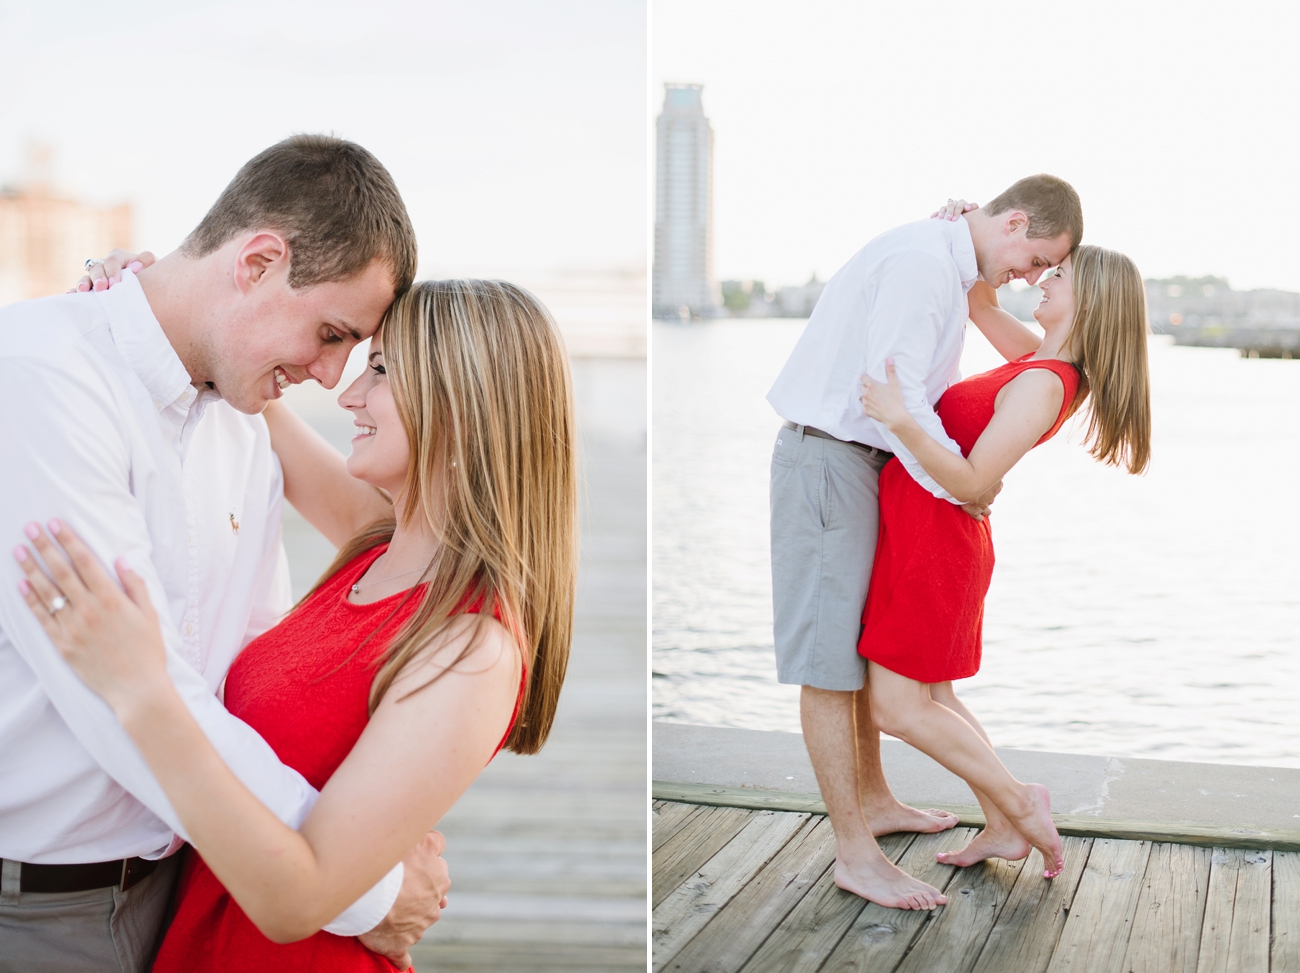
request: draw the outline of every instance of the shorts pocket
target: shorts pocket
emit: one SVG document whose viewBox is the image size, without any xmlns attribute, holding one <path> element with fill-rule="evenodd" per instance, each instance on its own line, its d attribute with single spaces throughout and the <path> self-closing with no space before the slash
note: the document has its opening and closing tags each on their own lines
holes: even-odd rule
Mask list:
<svg viewBox="0 0 1300 973">
<path fill-rule="evenodd" d="M 773 465 L 792 469 L 796 464 L 796 455 L 795 450 L 798 445 L 798 433 L 783 426 L 777 436 L 773 448 L 772 461 Z"/>
</svg>

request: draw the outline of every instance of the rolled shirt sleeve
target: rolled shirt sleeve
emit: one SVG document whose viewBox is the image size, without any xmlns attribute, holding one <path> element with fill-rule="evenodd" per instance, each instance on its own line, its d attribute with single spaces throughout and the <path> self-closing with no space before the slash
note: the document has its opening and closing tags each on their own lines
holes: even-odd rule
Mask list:
<svg viewBox="0 0 1300 973">
<path fill-rule="evenodd" d="M 883 383 L 887 381 L 886 360 L 892 357 L 908 411 L 931 437 L 955 454 L 962 455 L 959 445 L 947 434 L 925 391 L 926 374 L 930 371 L 945 320 L 949 316 L 952 292 L 951 271 L 932 255 L 907 250 L 892 257 L 876 280 L 876 289 L 866 328 L 866 352 L 860 371 Z M 958 501 L 932 478 L 899 439 L 886 425 L 869 419 L 914 480 L 934 496 L 961 505 Z M 855 383 L 851 401 L 845 404 L 846 413 L 863 420 L 859 387 Z"/>
</svg>

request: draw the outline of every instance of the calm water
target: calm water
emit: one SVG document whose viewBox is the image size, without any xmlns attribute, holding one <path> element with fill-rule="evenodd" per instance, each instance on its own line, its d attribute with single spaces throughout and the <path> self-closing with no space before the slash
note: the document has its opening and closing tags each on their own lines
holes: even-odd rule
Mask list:
<svg viewBox="0 0 1300 973">
<path fill-rule="evenodd" d="M 997 744 L 1039 750 L 1300 767 L 1300 361 L 1243 360 L 1232 350 L 1173 347 L 1166 338 L 1151 338 L 1155 459 L 1148 474 L 1137 478 L 1095 463 L 1081 445 L 1082 427 L 1070 426 L 1011 470 L 995 507 L 993 532 L 998 561 L 987 603 L 983 671 L 957 687 Z M 797 688 L 776 684 L 772 657 L 767 495 L 770 450 L 779 422 L 763 398 L 805 322 L 728 321 L 699 325 L 656 324 L 653 335 L 654 659 L 653 701 L 655 718 L 722 726 L 798 731 Z M 963 374 L 985 370 L 1002 362 L 974 329 L 969 327 Z"/>
</svg>

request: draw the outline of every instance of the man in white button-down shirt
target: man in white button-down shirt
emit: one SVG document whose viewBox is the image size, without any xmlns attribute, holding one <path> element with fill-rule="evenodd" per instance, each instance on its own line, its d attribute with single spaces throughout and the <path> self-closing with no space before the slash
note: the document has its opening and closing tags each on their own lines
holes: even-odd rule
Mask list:
<svg viewBox="0 0 1300 973">
<path fill-rule="evenodd" d="M 893 358 L 909 411 L 936 440 L 959 452 L 932 407 L 957 377 L 967 315 L 966 293 L 978 278 L 998 287 L 1013 279 L 1035 280 L 1079 244 L 1083 217 L 1076 192 L 1054 176 L 1022 179 L 986 206 L 954 221 L 928 220 L 896 228 L 872 240 L 830 279 L 801 337 L 767 397 L 785 423 L 777 437 L 771 467 L 771 512 L 774 630 L 779 682 L 800 685 L 803 734 L 837 839 L 836 883 L 883 905 L 926 909 L 944 900 L 936 890 L 903 874 L 882 855 L 872 835 L 904 830 L 939 831 L 957 823 L 951 814 L 918 811 L 895 800 L 880 766 L 879 733 L 873 723 L 864 686 L 865 662 L 856 651 L 878 532 L 878 472 L 893 454 L 919 483 L 937 497 L 956 503 L 921 467 L 887 428 L 863 415 L 859 402 L 860 375 L 885 380 L 885 360 Z M 978 519 L 992 498 L 966 508 Z"/>
<path fill-rule="evenodd" d="M 282 475 L 260 412 L 286 385 L 312 379 L 333 388 L 353 345 L 372 336 L 388 306 L 415 276 L 415 238 L 405 207 L 386 169 L 361 147 L 330 137 L 295 135 L 247 163 L 182 248 L 111 289 L 40 299 L 0 309 L 0 537 L 19 540 L 25 524 L 59 517 L 74 525 L 105 563 L 122 554 L 149 584 L 163 627 L 173 679 L 202 727 L 239 778 L 285 822 L 297 828 L 318 796 L 252 729 L 226 711 L 216 695 L 239 649 L 278 620 L 291 604 L 281 534 Z M 156 943 L 185 829 L 113 712 L 63 662 L 16 591 L 17 567 L 10 561 L 0 594 L 0 971 L 146 969 Z M 422 918 L 434 915 L 446 867 L 428 849 L 409 875 L 399 866 L 326 929 L 341 935 L 374 934 L 373 944 L 400 959 Z"/>
</svg>

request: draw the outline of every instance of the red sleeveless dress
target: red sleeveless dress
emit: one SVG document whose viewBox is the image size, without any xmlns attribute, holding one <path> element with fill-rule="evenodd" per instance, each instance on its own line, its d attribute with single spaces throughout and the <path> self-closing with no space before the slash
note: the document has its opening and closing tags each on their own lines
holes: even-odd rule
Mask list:
<svg viewBox="0 0 1300 973">
<path fill-rule="evenodd" d="M 278 625 L 249 643 L 229 669 L 224 700 L 229 711 L 256 729 L 286 765 L 294 768 L 320 790 L 355 745 L 368 721 L 368 700 L 378 655 L 419 606 L 415 596 L 403 603 L 405 591 L 370 604 L 356 605 L 346 600 L 350 588 L 388 546 L 384 544 L 363 553 L 351 561 Z M 392 973 L 394 965 L 352 937 L 341 937 L 322 931 L 297 943 L 277 945 L 262 935 L 193 849 L 187 849 L 178 892 L 178 908 L 153 967 L 153 973 L 287 973 L 291 971 L 322 971 Z M 517 699 L 511 729 L 520 710 Z"/>
<path fill-rule="evenodd" d="M 934 683 L 971 677 L 978 671 L 981 662 L 983 606 L 995 562 L 989 517 L 978 523 L 956 505 L 935 497 L 919 485 L 896 458 L 888 461 L 879 477 L 880 520 L 878 538 L 858 649 L 863 657 L 918 682 Z M 993 417 L 995 397 L 1004 385 L 1029 368 L 1046 368 L 1057 374 L 1064 386 L 1064 399 L 1056 421 L 1035 446 L 1053 437 L 1068 416 L 1081 378 L 1074 365 L 1053 359 L 1033 360 L 1026 357 L 961 381 L 947 389 L 935 407 L 945 429 L 966 456 Z"/>
</svg>

